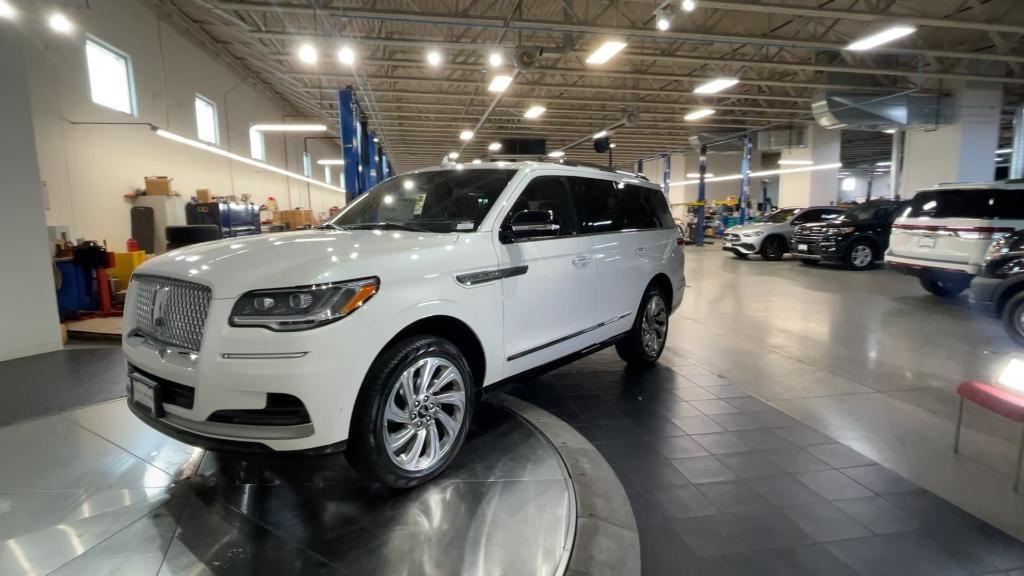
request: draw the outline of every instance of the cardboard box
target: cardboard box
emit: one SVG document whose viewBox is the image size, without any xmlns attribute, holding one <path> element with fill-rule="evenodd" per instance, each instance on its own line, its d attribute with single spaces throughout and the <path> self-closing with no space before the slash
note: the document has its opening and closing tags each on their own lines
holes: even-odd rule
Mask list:
<svg viewBox="0 0 1024 576">
<path fill-rule="evenodd" d="M 312 210 L 279 210 L 274 213 L 276 222 L 277 220 L 288 229 L 294 230 L 302 228 L 306 226 L 316 226 L 318 223 Z"/>
<path fill-rule="evenodd" d="M 145 177 L 145 189 L 146 195 L 155 196 L 170 196 L 175 194 L 171 186 L 172 178 L 164 176 Z"/>
<path fill-rule="evenodd" d="M 208 203 L 213 202 L 213 195 L 209 189 L 196 189 L 196 197 L 199 203 Z"/>
</svg>

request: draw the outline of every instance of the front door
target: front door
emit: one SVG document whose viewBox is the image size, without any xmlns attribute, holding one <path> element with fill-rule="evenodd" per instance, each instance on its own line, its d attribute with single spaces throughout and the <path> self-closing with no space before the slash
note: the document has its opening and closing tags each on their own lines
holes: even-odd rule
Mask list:
<svg viewBox="0 0 1024 576">
<path fill-rule="evenodd" d="M 593 309 L 596 277 L 590 238 L 580 233 L 579 220 L 565 181 L 563 177 L 538 175 L 529 180 L 503 221 L 505 229 L 515 214 L 525 210 L 550 211 L 559 229 L 548 234 L 511 241 L 508 237 L 498 244 L 500 267 L 526 270 L 502 280 L 505 356 L 509 375 L 541 365 L 581 349 L 592 343 Z"/>
</svg>

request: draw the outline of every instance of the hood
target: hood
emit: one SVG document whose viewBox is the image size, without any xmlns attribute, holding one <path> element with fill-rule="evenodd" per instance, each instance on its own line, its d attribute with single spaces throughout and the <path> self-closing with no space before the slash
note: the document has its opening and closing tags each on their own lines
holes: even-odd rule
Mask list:
<svg viewBox="0 0 1024 576">
<path fill-rule="evenodd" d="M 135 273 L 167 276 L 205 284 L 213 288 L 213 298 L 234 298 L 250 290 L 308 285 L 374 276 L 383 277 L 386 273 L 417 272 L 422 268 L 435 267 L 442 254 L 449 260 L 460 234 L 383 230 L 309 230 L 234 238 L 199 244 L 172 251 L 147 261 Z M 408 254 L 401 265 L 396 265 L 395 255 Z M 385 258 L 390 259 L 387 265 L 381 262 Z"/>
<path fill-rule="evenodd" d="M 725 233 L 740 234 L 747 232 L 760 230 L 763 231 L 770 227 L 777 226 L 777 224 L 762 222 L 757 222 L 734 226 L 727 229 Z"/>
</svg>

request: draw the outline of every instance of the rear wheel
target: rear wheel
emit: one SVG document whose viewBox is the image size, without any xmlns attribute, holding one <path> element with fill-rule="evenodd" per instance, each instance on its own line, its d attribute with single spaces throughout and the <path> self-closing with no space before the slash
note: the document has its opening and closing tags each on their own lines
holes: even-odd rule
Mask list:
<svg viewBox="0 0 1024 576">
<path fill-rule="evenodd" d="M 393 488 L 412 488 L 428 481 L 442 472 L 453 459 L 464 441 L 472 415 L 472 374 L 461 352 L 448 341 L 434 336 L 424 335 L 405 339 L 389 347 L 371 366 L 358 399 L 351 426 L 347 458 L 358 471 L 368 478 Z"/>
<path fill-rule="evenodd" d="M 1019 292 L 1008 300 L 1003 309 L 1002 318 L 1004 328 L 1009 337 L 1019 346 L 1024 347 L 1024 292 Z"/>
<path fill-rule="evenodd" d="M 857 240 L 847 250 L 844 259 L 844 264 L 847 269 L 858 271 L 870 268 L 876 260 L 876 256 L 874 246 L 869 242 L 865 240 Z"/>
<path fill-rule="evenodd" d="M 667 338 L 667 334 L 669 318 L 669 307 L 662 290 L 656 287 L 650 287 L 646 292 L 632 327 L 627 335 L 616 343 L 616 351 L 622 359 L 631 365 L 649 366 L 655 364 L 662 352 Z"/>
<path fill-rule="evenodd" d="M 970 286 L 970 280 L 920 278 L 919 280 L 922 287 L 927 291 L 937 296 L 944 297 L 956 297 Z"/>
<path fill-rule="evenodd" d="M 771 236 L 765 239 L 761 247 L 761 255 L 764 260 L 773 261 L 781 260 L 786 250 L 786 244 L 784 238 L 777 236 Z"/>
</svg>

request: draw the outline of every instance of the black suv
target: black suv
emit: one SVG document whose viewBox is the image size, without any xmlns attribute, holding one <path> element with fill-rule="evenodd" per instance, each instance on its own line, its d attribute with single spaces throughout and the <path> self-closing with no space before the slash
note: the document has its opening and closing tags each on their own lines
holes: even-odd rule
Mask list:
<svg viewBox="0 0 1024 576">
<path fill-rule="evenodd" d="M 971 304 L 993 315 L 1001 316 L 1005 331 L 1019 345 L 1024 346 L 1024 229 L 1006 235 L 994 241 L 987 251 L 979 273 L 971 282 L 969 296 Z"/>
<path fill-rule="evenodd" d="M 906 203 L 888 200 L 874 200 L 851 207 L 840 217 L 829 222 L 802 225 L 796 228 L 791 244 L 792 253 L 805 264 L 816 264 L 822 261 L 829 263 L 840 263 L 850 270 L 865 270 L 881 259 L 888 245 L 893 222 Z"/>
</svg>

